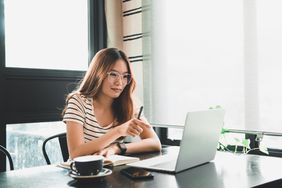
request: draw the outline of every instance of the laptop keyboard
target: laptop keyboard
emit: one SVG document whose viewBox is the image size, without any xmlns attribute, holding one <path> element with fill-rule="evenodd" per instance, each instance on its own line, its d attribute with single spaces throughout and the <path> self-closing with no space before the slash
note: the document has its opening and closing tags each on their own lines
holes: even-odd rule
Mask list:
<svg viewBox="0 0 282 188">
<path fill-rule="evenodd" d="M 138 162 L 139 163 L 146 164 L 146 166 L 156 166 L 162 164 L 171 165 L 176 164 L 176 160 L 177 156 L 171 155 L 161 155 L 163 156 L 159 156 L 148 159 L 143 160 Z"/>
<path fill-rule="evenodd" d="M 174 161 L 164 162 L 162 162 L 158 164 L 152 165 L 152 167 L 158 167 L 166 169 L 174 169 L 176 165 L 176 160 L 172 160 Z"/>
</svg>

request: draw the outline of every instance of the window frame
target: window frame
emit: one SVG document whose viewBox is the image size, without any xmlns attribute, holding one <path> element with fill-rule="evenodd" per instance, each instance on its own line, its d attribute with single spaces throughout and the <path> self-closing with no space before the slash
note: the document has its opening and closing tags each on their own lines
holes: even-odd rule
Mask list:
<svg viewBox="0 0 282 188">
<path fill-rule="evenodd" d="M 61 121 L 61 109 L 57 108 L 58 106 L 62 107 L 65 102 L 65 95 L 75 88 L 75 84 L 83 77 L 85 71 L 62 70 L 41 69 L 17 68 L 5 67 L 5 45 L 4 2 L 6 0 L 0 0 L 0 78 L 0 115 L 0 144 L 6 148 L 6 124 L 17 123 L 26 123 L 50 121 Z M 104 1 L 94 0 L 88 0 L 88 56 L 89 62 L 97 51 L 107 46 L 107 34 L 106 29 L 105 8 Z M 53 104 L 49 104 L 48 101 L 41 100 L 43 104 L 47 106 L 47 109 L 40 108 L 36 105 L 36 101 L 26 108 L 27 113 L 25 113 L 25 108 L 21 108 L 25 102 L 17 104 L 18 101 L 14 102 L 12 100 L 20 100 L 13 98 L 14 92 L 18 92 L 16 88 L 22 85 L 27 86 L 32 90 L 25 89 L 28 90 L 22 95 L 35 95 L 31 97 L 35 99 L 40 97 L 44 98 L 45 97 L 40 95 L 40 92 L 37 87 L 49 90 L 50 91 L 54 85 L 56 92 L 50 92 L 45 96 L 50 95 L 48 99 L 54 99 Z M 4 156 L 0 156 L 0 172 L 6 170 L 6 161 Z M 25 99 L 25 96 L 17 97 L 19 98 Z M 56 87 L 60 89 L 60 91 L 56 91 Z"/>
</svg>

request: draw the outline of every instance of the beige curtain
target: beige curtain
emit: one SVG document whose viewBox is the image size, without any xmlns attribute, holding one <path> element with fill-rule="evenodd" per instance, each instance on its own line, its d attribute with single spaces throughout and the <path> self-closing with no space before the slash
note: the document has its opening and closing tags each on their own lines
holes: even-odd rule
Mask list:
<svg viewBox="0 0 282 188">
<path fill-rule="evenodd" d="M 107 29 L 108 31 L 107 36 L 108 34 L 107 42 L 107 46 L 110 47 L 115 47 L 121 49 L 123 49 L 123 30 L 122 11 L 122 0 L 105 0 L 105 9 L 106 15 Z"/>
<path fill-rule="evenodd" d="M 128 56 L 130 60 L 135 76 L 137 83 L 136 95 L 142 104 L 143 102 L 143 62 L 142 39 L 143 35 L 142 28 L 142 0 L 105 0 L 106 17 L 108 34 L 108 47 L 116 47 L 124 50 Z"/>
</svg>

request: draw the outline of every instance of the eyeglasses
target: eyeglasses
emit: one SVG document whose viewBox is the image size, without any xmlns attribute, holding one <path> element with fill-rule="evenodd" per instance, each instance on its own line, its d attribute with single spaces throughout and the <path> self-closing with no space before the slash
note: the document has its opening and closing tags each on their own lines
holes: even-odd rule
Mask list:
<svg viewBox="0 0 282 188">
<path fill-rule="evenodd" d="M 117 81 L 121 78 L 123 86 L 124 85 L 128 85 L 131 81 L 132 79 L 130 74 L 129 73 L 121 74 L 119 72 L 113 71 L 111 71 L 107 73 L 108 77 L 108 81 L 112 83 L 113 83 Z"/>
</svg>

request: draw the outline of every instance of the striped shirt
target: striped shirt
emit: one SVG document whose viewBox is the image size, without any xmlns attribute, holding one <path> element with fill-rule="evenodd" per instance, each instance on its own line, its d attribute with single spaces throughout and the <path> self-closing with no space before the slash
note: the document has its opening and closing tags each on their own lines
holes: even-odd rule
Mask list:
<svg viewBox="0 0 282 188">
<path fill-rule="evenodd" d="M 75 122 L 80 124 L 83 126 L 84 140 L 86 142 L 90 141 L 101 136 L 105 134 L 114 127 L 112 123 L 106 126 L 101 126 L 99 125 L 95 116 L 94 113 L 93 98 L 84 96 L 79 94 L 74 94 L 68 101 L 65 113 L 63 119 L 64 124 L 68 121 L 70 121 Z"/>
</svg>

